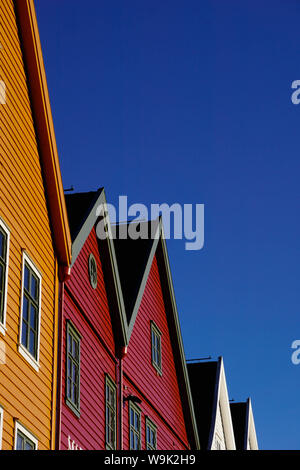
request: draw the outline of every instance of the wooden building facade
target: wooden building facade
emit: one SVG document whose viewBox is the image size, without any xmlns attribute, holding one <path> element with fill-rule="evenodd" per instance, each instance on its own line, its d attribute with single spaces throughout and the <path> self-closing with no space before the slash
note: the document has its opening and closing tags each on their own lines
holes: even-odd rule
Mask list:
<svg viewBox="0 0 300 470">
<path fill-rule="evenodd" d="M 98 192 L 73 194 L 66 197 L 72 236 L 72 272 L 64 290 L 61 351 L 60 359 L 61 367 L 61 397 L 57 431 L 58 441 L 57 446 L 61 449 L 75 448 L 82 449 L 197 449 L 198 443 L 196 427 L 184 358 L 177 313 L 175 313 L 170 292 L 170 280 L 167 276 L 166 254 L 161 235 L 161 221 L 157 223 L 157 238 L 145 241 L 115 240 L 108 236 L 104 239 L 98 236 L 99 208 L 106 205 L 104 192 L 101 188 Z M 129 256 L 133 261 L 128 266 Z"/>
<path fill-rule="evenodd" d="M 5 92 L 0 107 L 0 272 L 0 348 L 1 352 L 0 369 L 0 429 L 2 449 L 49 449 L 55 446 L 54 431 L 56 392 L 57 327 L 59 284 L 58 272 L 67 273 L 71 255 L 70 236 L 60 173 L 44 69 L 33 2 L 29 0 L 2 0 L 0 7 L 1 26 L 0 33 L 0 81 L 5 84 Z"/>
<path fill-rule="evenodd" d="M 239 425 L 239 413 L 235 413 L 233 431 L 222 360 L 209 367 L 215 400 L 211 402 L 211 393 L 199 401 L 197 393 L 197 370 L 187 369 L 166 246 L 161 220 L 142 223 L 148 232 L 147 239 L 111 237 L 112 231 L 129 230 L 127 225 L 111 227 L 107 215 L 106 199 L 103 188 L 93 192 L 64 195 L 42 55 L 33 0 L 2 0 L 0 6 L 0 337 L 0 449 L 29 449 L 186 450 L 222 446 L 229 449 L 235 448 L 234 436 Z M 257 443 L 250 401 L 247 405 L 244 434 L 248 447 L 256 448 Z M 200 409 L 214 409 L 213 416 L 207 416 L 208 436 Z M 135 229 L 142 232 L 141 222 L 137 223 Z"/>
</svg>

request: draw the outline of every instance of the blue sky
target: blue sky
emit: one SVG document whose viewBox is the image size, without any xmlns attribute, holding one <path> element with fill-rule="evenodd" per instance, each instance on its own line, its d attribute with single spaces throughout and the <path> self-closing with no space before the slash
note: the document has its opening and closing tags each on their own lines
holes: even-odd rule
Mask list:
<svg viewBox="0 0 300 470">
<path fill-rule="evenodd" d="M 300 433 L 298 425 L 300 414 L 300 367 L 291 363 L 291 343 L 300 337 L 300 225 L 299 221 L 300 191 L 300 107 L 291 103 L 292 82 L 300 78 L 300 36 L 299 23 L 300 5 L 298 1 L 178 0 L 109 1 L 103 0 L 35 0 L 63 179 L 65 189 L 73 185 L 76 191 L 89 191 L 104 185 L 108 201 L 116 204 L 120 195 L 128 195 L 128 203 L 205 204 L 205 245 L 201 251 L 186 251 L 183 240 L 169 240 L 168 248 L 185 349 L 187 358 L 223 356 L 230 397 L 238 401 L 252 397 L 259 446 L 263 449 L 300 449 Z"/>
</svg>

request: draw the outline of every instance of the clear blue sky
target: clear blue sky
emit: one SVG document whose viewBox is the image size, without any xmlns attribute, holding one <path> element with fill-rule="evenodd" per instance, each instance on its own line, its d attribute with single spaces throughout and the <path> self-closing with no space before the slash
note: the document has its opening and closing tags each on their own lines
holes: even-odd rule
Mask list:
<svg viewBox="0 0 300 470">
<path fill-rule="evenodd" d="M 263 449 L 300 449 L 300 367 L 291 363 L 292 341 L 300 338 L 300 177 L 300 107 L 291 103 L 291 82 L 300 78 L 300 3 L 296 0 L 283 1 L 233 0 L 135 0 L 35 0 L 64 184 L 65 188 L 74 185 L 76 191 L 89 191 L 104 185 L 109 202 L 116 203 L 119 195 L 128 195 L 128 203 L 205 203 L 205 247 L 197 252 L 184 250 L 184 241 L 168 241 L 168 248 L 185 349 L 187 358 L 223 355 L 230 397 L 237 401 L 252 397 L 259 446 Z"/>
</svg>

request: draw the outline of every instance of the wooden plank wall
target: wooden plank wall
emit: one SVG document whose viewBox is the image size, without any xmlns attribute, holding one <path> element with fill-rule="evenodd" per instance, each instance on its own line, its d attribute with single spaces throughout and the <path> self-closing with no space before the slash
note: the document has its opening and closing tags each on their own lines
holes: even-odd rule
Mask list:
<svg viewBox="0 0 300 470">
<path fill-rule="evenodd" d="M 50 445 L 53 371 L 53 330 L 55 306 L 55 260 L 43 179 L 24 66 L 13 2 L 12 0 L 2 0 L 0 4 L 0 80 L 4 80 L 6 87 L 6 104 L 0 105 L 0 216 L 10 229 L 10 244 L 6 332 L 5 336 L 0 335 L 0 340 L 5 342 L 6 350 L 6 363 L 0 366 L 0 404 L 4 409 L 3 449 L 13 448 L 14 430 L 14 420 L 17 419 L 37 437 L 39 449 L 49 449 Z M 21 273 L 22 253 L 24 249 L 42 274 L 42 297 L 40 359 L 40 368 L 37 373 L 18 352 L 20 317 Z"/>
</svg>

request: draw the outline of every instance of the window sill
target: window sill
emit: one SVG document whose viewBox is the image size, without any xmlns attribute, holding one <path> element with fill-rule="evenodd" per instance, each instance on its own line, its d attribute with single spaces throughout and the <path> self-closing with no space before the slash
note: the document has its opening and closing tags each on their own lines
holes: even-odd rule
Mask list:
<svg viewBox="0 0 300 470">
<path fill-rule="evenodd" d="M 18 350 L 19 352 L 28 363 L 38 372 L 39 372 L 40 366 L 39 362 L 32 356 L 22 344 L 19 344 Z"/>
<path fill-rule="evenodd" d="M 153 362 L 152 361 L 152 365 L 156 372 L 157 377 L 158 376 L 162 376 L 162 369 L 161 369 Z"/>
<path fill-rule="evenodd" d="M 68 398 L 65 398 L 65 402 L 69 409 L 74 413 L 77 418 L 80 418 L 80 410 L 77 408 L 76 407 Z"/>
</svg>

